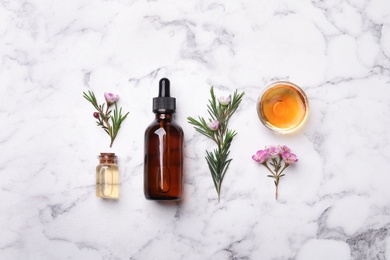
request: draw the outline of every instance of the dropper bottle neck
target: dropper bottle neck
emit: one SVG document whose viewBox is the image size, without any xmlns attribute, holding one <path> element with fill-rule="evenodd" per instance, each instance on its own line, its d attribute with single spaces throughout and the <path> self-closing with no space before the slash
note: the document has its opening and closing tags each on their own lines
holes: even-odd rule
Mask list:
<svg viewBox="0 0 390 260">
<path fill-rule="evenodd" d="M 159 120 L 169 120 L 173 119 L 173 114 L 175 113 L 171 112 L 171 113 L 164 112 L 162 113 L 155 113 L 155 118 Z"/>
</svg>

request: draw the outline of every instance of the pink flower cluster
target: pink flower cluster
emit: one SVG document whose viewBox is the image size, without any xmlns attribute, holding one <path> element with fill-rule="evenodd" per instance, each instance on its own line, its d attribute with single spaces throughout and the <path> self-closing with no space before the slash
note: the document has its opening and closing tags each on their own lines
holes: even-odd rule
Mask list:
<svg viewBox="0 0 390 260">
<path fill-rule="evenodd" d="M 276 158 L 280 156 L 286 164 L 292 164 L 297 163 L 298 159 L 296 155 L 290 152 L 290 148 L 284 145 L 282 146 L 276 145 L 278 146 L 272 145 L 265 148 L 267 149 L 264 150 L 258 150 L 255 155 L 252 156 L 252 159 L 257 162 L 262 164 L 266 162 L 268 158 Z"/>
</svg>

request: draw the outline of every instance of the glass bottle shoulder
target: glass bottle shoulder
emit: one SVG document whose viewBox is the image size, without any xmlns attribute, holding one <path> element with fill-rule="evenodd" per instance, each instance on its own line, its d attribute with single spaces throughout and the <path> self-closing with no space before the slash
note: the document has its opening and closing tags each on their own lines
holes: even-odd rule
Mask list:
<svg viewBox="0 0 390 260">
<path fill-rule="evenodd" d="M 160 116 L 156 115 L 156 116 L 149 126 L 147 127 L 146 132 L 156 130 L 162 126 L 165 127 L 169 127 L 170 129 L 174 129 L 180 132 L 183 132 L 183 130 L 181 126 L 177 123 L 172 115 L 165 117 L 167 116 Z"/>
</svg>

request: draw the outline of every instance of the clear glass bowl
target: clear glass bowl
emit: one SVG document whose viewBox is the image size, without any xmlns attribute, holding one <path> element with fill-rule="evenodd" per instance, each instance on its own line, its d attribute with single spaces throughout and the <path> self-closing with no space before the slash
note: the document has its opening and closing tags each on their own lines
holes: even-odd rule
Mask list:
<svg viewBox="0 0 390 260">
<path fill-rule="evenodd" d="M 256 106 L 258 116 L 261 122 L 268 128 L 273 131 L 284 134 L 293 132 L 302 126 L 307 119 L 309 112 L 309 104 L 308 99 L 304 91 L 298 86 L 293 83 L 286 81 L 277 81 L 264 88 L 257 101 Z"/>
</svg>

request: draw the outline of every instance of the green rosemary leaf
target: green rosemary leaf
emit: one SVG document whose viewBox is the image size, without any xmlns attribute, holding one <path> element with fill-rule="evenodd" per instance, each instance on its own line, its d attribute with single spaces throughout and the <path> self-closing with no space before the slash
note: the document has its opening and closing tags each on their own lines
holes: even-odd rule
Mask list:
<svg viewBox="0 0 390 260">
<path fill-rule="evenodd" d="M 223 121 L 221 117 L 221 112 L 217 105 L 216 99 L 214 93 L 213 86 L 210 91 L 211 97 L 211 98 L 209 101 L 208 109 L 208 113 L 209 113 L 213 120 L 218 120 L 220 124 L 224 122 Z"/>
<path fill-rule="evenodd" d="M 240 94 L 237 93 L 237 89 L 234 93 L 232 101 L 228 111 L 228 119 L 230 119 L 230 118 L 238 108 L 240 104 L 245 93 L 246 92 L 243 92 Z"/>
<path fill-rule="evenodd" d="M 209 167 L 213 176 L 213 179 L 217 179 L 218 176 L 216 174 L 217 170 L 217 166 L 212 154 L 206 151 L 207 154 L 206 159 Z"/>
<path fill-rule="evenodd" d="M 208 164 L 209 169 L 212 176 L 213 182 L 215 187 L 217 191 L 218 193 L 220 189 L 219 183 L 219 180 L 217 172 L 217 167 L 215 159 L 212 153 L 210 153 L 207 151 L 206 150 L 207 156 L 205 157 Z"/>
<path fill-rule="evenodd" d="M 112 131 L 112 139 L 114 140 L 116 137 L 121 127 L 121 124 L 126 118 L 129 113 L 128 111 L 125 115 L 122 115 L 122 109 L 121 107 L 118 111 L 117 103 L 115 101 L 115 108 L 113 112 L 113 116 L 111 117 L 113 130 Z"/>
<path fill-rule="evenodd" d="M 92 99 L 90 97 L 87 93 L 83 92 L 83 96 L 85 99 L 91 103 L 92 103 Z"/>
<path fill-rule="evenodd" d="M 207 111 L 210 116 L 210 117 L 212 120 L 216 120 L 217 119 L 213 111 L 210 106 L 211 105 L 207 105 L 208 109 L 208 111 Z"/>
<path fill-rule="evenodd" d="M 213 138 L 209 133 L 204 131 L 204 130 L 197 128 L 195 128 L 198 132 L 206 136 L 206 137 Z"/>
<path fill-rule="evenodd" d="M 199 121 L 196 120 L 191 117 L 188 117 L 189 123 L 194 125 L 195 130 L 209 138 L 214 139 L 214 135 L 213 131 L 211 131 L 208 127 L 206 122 L 203 118 L 199 117 Z"/>
<path fill-rule="evenodd" d="M 224 167 L 221 178 L 221 185 L 224 178 L 225 174 L 227 171 L 228 167 L 229 167 L 232 160 L 233 159 L 229 159 L 224 165 Z"/>
<path fill-rule="evenodd" d="M 83 93 L 83 97 L 92 104 L 95 108 L 95 109 L 99 110 L 99 107 L 97 103 L 96 98 L 93 92 L 89 91 L 88 90 L 88 94 L 84 92 Z"/>
<path fill-rule="evenodd" d="M 122 122 L 123 121 L 127 118 L 127 117 L 129 113 L 128 111 L 121 119 L 121 124 Z"/>
</svg>

